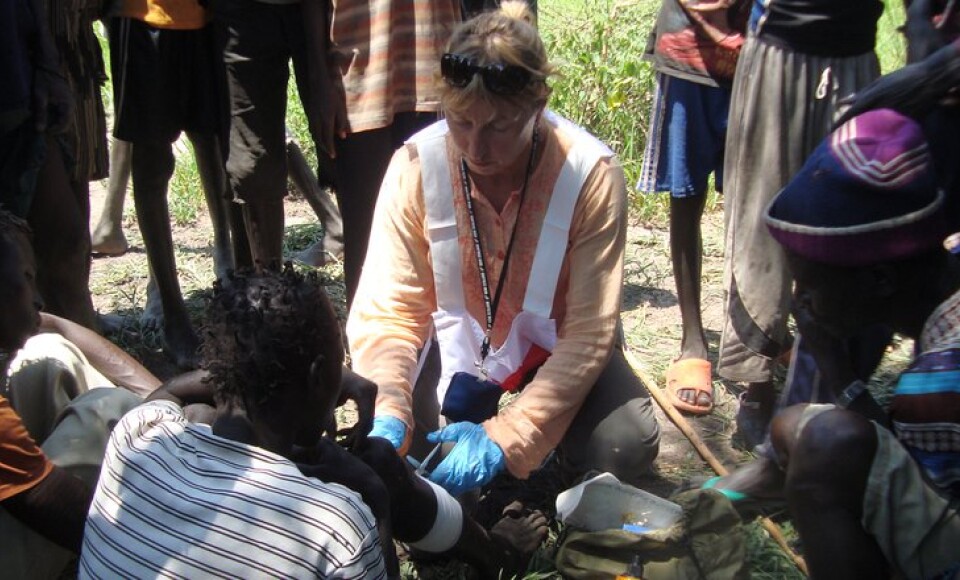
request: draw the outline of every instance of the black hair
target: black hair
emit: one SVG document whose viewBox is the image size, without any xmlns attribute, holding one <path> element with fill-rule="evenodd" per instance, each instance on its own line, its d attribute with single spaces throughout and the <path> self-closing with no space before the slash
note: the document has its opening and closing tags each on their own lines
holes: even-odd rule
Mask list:
<svg viewBox="0 0 960 580">
<path fill-rule="evenodd" d="M 230 273 L 226 280 L 217 280 L 206 313 L 201 351 L 203 366 L 209 373 L 214 386 L 217 403 L 231 402 L 245 407 L 249 404 L 259 405 L 292 386 L 301 387 L 309 379 L 311 364 L 319 357 L 322 365 L 321 378 L 326 386 L 339 389 L 339 378 L 344 355 L 340 327 L 333 308 L 315 273 L 305 275 L 298 273 L 288 261 L 282 268 L 276 266 Z"/>
<path fill-rule="evenodd" d="M 0 204 L 0 237 L 15 244 L 19 244 L 24 243 L 28 245 L 32 244 L 32 231 L 26 221 L 7 210 Z"/>
</svg>

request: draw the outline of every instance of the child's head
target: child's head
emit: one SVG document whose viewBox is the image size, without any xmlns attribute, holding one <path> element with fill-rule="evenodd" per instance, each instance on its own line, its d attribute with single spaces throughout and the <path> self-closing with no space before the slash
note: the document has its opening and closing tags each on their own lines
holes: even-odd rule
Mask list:
<svg viewBox="0 0 960 580">
<path fill-rule="evenodd" d="M 2 306 L 0 318 L 0 351 L 13 351 L 21 348 L 26 340 L 36 332 L 39 325 L 39 313 L 42 303 L 37 292 L 35 277 L 36 272 L 31 240 L 30 230 L 25 221 L 0 208 L 0 285 L 0 302 Z"/>
<path fill-rule="evenodd" d="M 944 190 L 939 187 L 930 149 L 921 126 L 914 120 L 890 109 L 877 109 L 851 119 L 823 141 L 767 209 L 766 221 L 772 237 L 786 249 L 798 292 L 820 324 L 839 335 L 850 336 L 866 326 L 883 323 L 900 332 L 912 332 L 928 313 L 919 298 L 924 287 L 933 287 L 931 280 L 950 265 L 942 242 L 951 229 Z"/>
<path fill-rule="evenodd" d="M 251 414 L 285 412 L 284 405 L 294 404 L 296 417 L 289 417 L 304 427 L 319 427 L 332 413 L 339 394 L 343 354 L 340 327 L 333 308 L 315 274 L 304 276 L 287 263 L 282 269 L 273 268 L 235 273 L 215 284 L 212 299 L 207 310 L 203 339 L 202 356 L 215 386 L 218 405 L 239 405 Z"/>
</svg>

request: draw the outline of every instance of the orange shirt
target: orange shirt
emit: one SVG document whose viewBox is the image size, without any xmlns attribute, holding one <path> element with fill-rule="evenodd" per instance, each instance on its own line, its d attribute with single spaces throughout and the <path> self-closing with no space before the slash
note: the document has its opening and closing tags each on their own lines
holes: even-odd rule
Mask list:
<svg viewBox="0 0 960 580">
<path fill-rule="evenodd" d="M 575 209 L 553 308 L 553 318 L 557 321 L 558 339 L 554 352 L 517 399 L 484 425 L 489 436 L 503 449 L 510 473 L 526 478 L 558 444 L 608 360 L 614 344 L 621 300 L 626 229 L 626 194 L 623 170 L 614 156 L 601 159 L 587 177 Z M 437 309 L 419 159 L 412 144 L 395 153 L 387 172 L 377 203 L 367 257 L 346 328 L 354 370 L 379 384 L 377 413 L 395 416 L 413 428 L 411 382 L 417 366 L 417 355 L 432 331 L 432 313 Z M 541 224 L 557 178 L 571 146 L 568 135 L 544 121 L 541 127 L 543 153 L 531 177 L 517 239 L 491 339 L 494 347 L 500 347 L 522 305 Z M 499 214 L 476 187 L 472 194 L 490 281 L 500 277 L 503 259 L 518 211 L 519 195 L 513 194 Z M 478 269 L 473 253 L 456 155 L 448 136 L 447 145 L 457 218 L 464 292 L 468 311 L 481 323 L 485 318 Z"/>
<path fill-rule="evenodd" d="M 120 0 L 118 13 L 114 16 L 137 19 L 156 28 L 182 30 L 195 30 L 203 28 L 209 20 L 209 15 L 197 0 Z"/>
<path fill-rule="evenodd" d="M 439 92 L 437 84 L 440 58 L 454 26 L 460 21 L 459 2 L 454 0 L 335 0 L 331 30 L 331 52 L 334 64 L 334 74 L 342 74 L 350 131 L 359 132 L 390 126 L 396 113 L 415 112 L 434 112 L 439 110 Z"/>
<path fill-rule="evenodd" d="M 27 432 L 19 416 L 11 407 L 8 400 L 0 395 L 0 502 L 5 500 L 31 488 L 44 479 L 52 471 L 53 466 Z"/>
</svg>

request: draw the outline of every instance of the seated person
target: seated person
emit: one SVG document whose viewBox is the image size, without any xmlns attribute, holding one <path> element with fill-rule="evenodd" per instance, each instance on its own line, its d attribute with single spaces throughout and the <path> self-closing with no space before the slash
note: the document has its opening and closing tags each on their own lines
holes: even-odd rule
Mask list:
<svg viewBox="0 0 960 580">
<path fill-rule="evenodd" d="M 384 439 L 355 436 L 354 449 L 369 465 L 320 434 L 331 423 L 340 392 L 343 352 L 336 315 L 315 276 L 305 278 L 288 264 L 284 269 L 239 273 L 217 283 L 207 312 L 202 351 L 207 379 L 197 372 L 164 385 L 147 402 L 124 417 L 113 431 L 89 515 L 80 564 L 80 577 L 173 575 L 198 578 L 214 571 L 229 576 L 375 578 L 399 575 L 390 536 L 430 552 L 452 552 L 479 566 L 485 577 L 496 577 L 499 568 L 536 546 L 546 533 L 544 516 L 508 517 L 489 533 L 463 515 L 462 507 L 442 489 L 417 476 Z M 187 422 L 183 405 L 214 404 L 211 425 Z M 363 380 L 352 375 L 345 382 L 353 398 Z"/>
<path fill-rule="evenodd" d="M 85 519 L 109 431 L 115 421 L 161 382 L 117 347 L 81 325 L 38 311 L 41 305 L 34 282 L 35 266 L 27 222 L 0 208 L 0 298 L 5 306 L 0 322 L 0 436 L 5 441 L 0 447 L 0 535 L 5 549 L 0 550 L 0 567 L 6 577 L 55 578 L 80 549 Z M 121 385 L 127 388 L 101 388 Z"/>
<path fill-rule="evenodd" d="M 960 572 L 960 441 L 960 385 L 956 378 L 960 365 L 960 264 L 941 245 L 951 227 L 945 192 L 938 186 L 927 142 L 918 123 L 891 110 L 881 109 L 853 118 L 823 143 L 768 209 L 767 223 L 774 238 L 785 247 L 796 283 L 795 318 L 826 385 L 836 396 L 836 403 L 791 406 L 774 420 L 771 434 L 776 460 L 761 459 L 715 484 L 736 503 L 750 497 L 784 495 L 801 538 L 812 575 L 818 578 L 941 578 Z M 871 324 L 882 324 L 916 341 L 916 358 L 898 380 L 887 417 L 865 418 L 861 401 L 870 399 L 850 363 L 844 340 Z"/>
<path fill-rule="evenodd" d="M 451 448 L 430 476 L 455 496 L 479 489 L 501 472 L 526 480 L 556 448 L 565 476 L 573 478 L 591 470 L 607 471 L 633 484 L 649 471 L 659 448 L 659 429 L 648 392 L 631 370 L 618 343 L 627 215 L 624 173 L 615 155 L 588 132 L 545 110 L 553 70 L 526 3 L 511 0 L 458 26 L 441 61 L 441 102 L 447 118 L 421 131 L 395 153 L 381 186 L 367 256 L 347 325 L 353 368 L 379 386 L 374 433 L 389 439 L 397 449 L 420 460 L 440 442 Z M 508 406 L 497 406 L 505 389 L 522 391 Z"/>
</svg>

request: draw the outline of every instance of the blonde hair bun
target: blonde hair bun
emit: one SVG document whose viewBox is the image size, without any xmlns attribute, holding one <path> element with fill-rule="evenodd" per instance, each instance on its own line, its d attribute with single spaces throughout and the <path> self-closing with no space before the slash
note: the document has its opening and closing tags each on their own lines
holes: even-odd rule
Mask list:
<svg viewBox="0 0 960 580">
<path fill-rule="evenodd" d="M 528 4 L 523 0 L 507 0 L 501 3 L 499 10 L 501 14 L 509 18 L 526 22 L 532 26 L 536 27 L 536 19 Z"/>
</svg>

